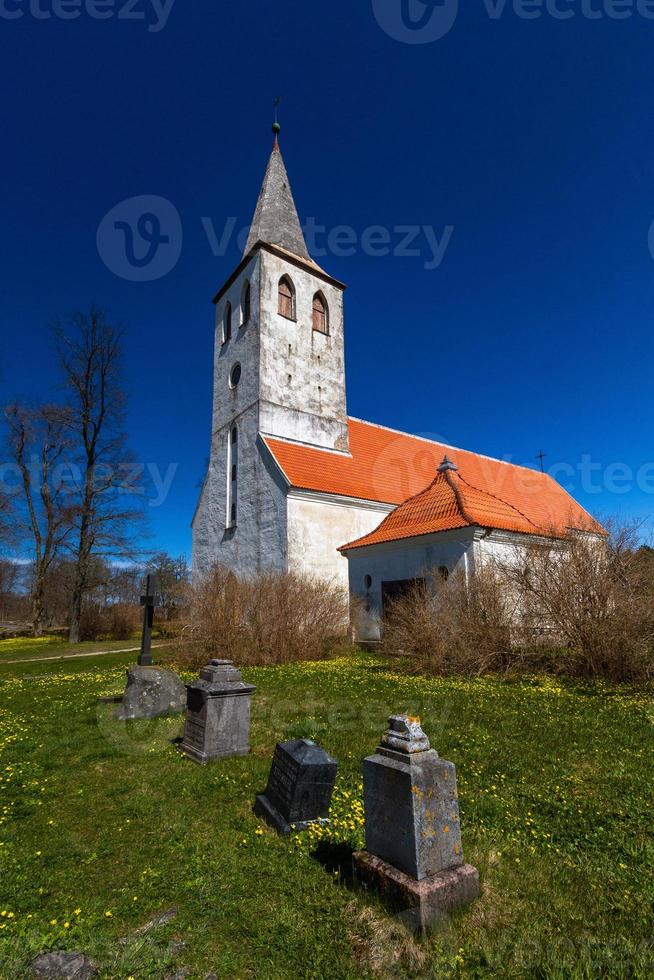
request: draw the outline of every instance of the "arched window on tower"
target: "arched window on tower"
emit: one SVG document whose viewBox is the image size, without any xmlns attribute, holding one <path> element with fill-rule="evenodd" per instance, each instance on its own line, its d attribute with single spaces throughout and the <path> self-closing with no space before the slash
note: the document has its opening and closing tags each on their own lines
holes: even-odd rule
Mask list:
<svg viewBox="0 0 654 980">
<path fill-rule="evenodd" d="M 226 304 L 223 321 L 223 343 L 227 342 L 231 339 L 232 333 L 232 307 L 230 302 Z"/>
<path fill-rule="evenodd" d="M 280 315 L 292 320 L 296 320 L 295 309 L 295 290 L 291 280 L 288 276 L 284 276 L 279 280 L 278 293 L 278 311 Z"/>
<path fill-rule="evenodd" d="M 244 285 L 241 300 L 241 326 L 245 326 L 249 322 L 251 314 L 251 289 L 249 281 L 246 281 Z"/>
<path fill-rule="evenodd" d="M 325 334 L 329 333 L 328 307 L 326 301 L 321 293 L 316 293 L 313 299 L 313 330 Z"/>
<path fill-rule="evenodd" d="M 236 527 L 237 523 L 238 491 L 238 431 L 235 425 L 231 430 L 229 438 L 228 449 L 227 486 L 227 519 L 226 523 L 228 528 Z"/>
</svg>

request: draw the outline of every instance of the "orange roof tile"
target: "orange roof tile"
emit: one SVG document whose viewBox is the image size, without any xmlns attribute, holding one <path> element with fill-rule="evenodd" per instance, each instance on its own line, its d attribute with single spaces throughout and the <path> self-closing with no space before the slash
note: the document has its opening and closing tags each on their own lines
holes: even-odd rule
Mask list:
<svg viewBox="0 0 654 980">
<path fill-rule="evenodd" d="M 428 488 L 403 503 L 385 519 L 376 530 L 339 549 L 343 551 L 378 543 L 398 540 L 468 526 L 489 527 L 527 534 L 538 534 L 540 529 L 517 509 L 498 497 L 470 485 L 457 471 L 439 472 Z"/>
<path fill-rule="evenodd" d="M 598 531 L 602 530 L 581 506 L 547 474 L 351 418 L 349 424 L 350 454 L 336 453 L 265 436 L 264 441 L 292 487 L 398 505 L 429 489 L 435 491 L 433 500 L 428 503 L 426 520 L 431 528 L 433 520 L 439 525 L 430 530 L 412 533 L 426 533 L 477 523 L 481 526 L 490 526 L 546 534 L 556 532 L 563 534 L 568 527 Z M 465 520 L 449 488 L 434 479 L 446 451 L 458 468 L 465 513 L 474 516 L 474 520 Z"/>
</svg>

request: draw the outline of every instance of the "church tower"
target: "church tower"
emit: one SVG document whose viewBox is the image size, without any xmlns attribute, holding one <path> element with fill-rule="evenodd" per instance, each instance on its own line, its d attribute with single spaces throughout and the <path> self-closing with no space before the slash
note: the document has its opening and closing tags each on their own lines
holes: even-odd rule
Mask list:
<svg viewBox="0 0 654 980">
<path fill-rule="evenodd" d="M 273 146 L 242 260 L 215 297 L 215 328 L 212 433 L 210 462 L 193 523 L 193 573 L 202 573 L 219 561 L 239 574 L 250 575 L 268 568 L 284 570 L 288 567 L 288 531 L 287 488 L 263 441 L 268 436 L 345 455 L 349 452 L 345 389 L 343 295 L 345 287 L 319 267 L 308 253 L 279 144 L 279 125 L 275 122 Z"/>
<path fill-rule="evenodd" d="M 275 138 L 241 264 L 216 296 L 216 364 L 214 394 L 214 429 L 222 427 L 248 405 L 257 402 L 259 432 L 345 453 L 348 448 L 344 358 L 343 285 L 323 271 L 309 256 L 279 144 L 279 124 L 275 124 Z"/>
</svg>

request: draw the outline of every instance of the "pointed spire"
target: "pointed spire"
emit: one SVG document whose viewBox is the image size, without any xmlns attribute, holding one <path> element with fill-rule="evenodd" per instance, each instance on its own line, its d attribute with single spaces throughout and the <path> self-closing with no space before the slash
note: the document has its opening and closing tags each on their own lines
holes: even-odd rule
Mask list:
<svg viewBox="0 0 654 980">
<path fill-rule="evenodd" d="M 449 471 L 453 472 L 457 472 L 458 468 L 455 463 L 451 461 L 446 454 L 444 458 L 438 469 L 438 473 L 445 473 Z"/>
<path fill-rule="evenodd" d="M 279 245 L 298 256 L 306 259 L 310 258 L 305 241 L 279 144 L 280 125 L 276 118 L 272 128 L 275 135 L 273 148 L 263 182 L 247 242 L 244 254 L 248 253 L 258 241 Z"/>
</svg>

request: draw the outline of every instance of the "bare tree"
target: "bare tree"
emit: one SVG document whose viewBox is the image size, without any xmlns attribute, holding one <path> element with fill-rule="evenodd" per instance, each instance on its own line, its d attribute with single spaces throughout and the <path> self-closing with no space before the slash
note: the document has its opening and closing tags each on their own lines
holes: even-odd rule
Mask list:
<svg viewBox="0 0 654 980">
<path fill-rule="evenodd" d="M 6 559 L 0 559 L 0 621 L 8 620 L 10 606 L 13 605 L 19 578 L 19 567 L 14 561 Z"/>
<path fill-rule="evenodd" d="M 166 621 L 175 617 L 179 610 L 190 602 L 190 572 L 187 560 L 184 556 L 175 558 L 162 551 L 152 556 L 148 563 L 148 571 L 157 575 L 161 614 Z"/>
<path fill-rule="evenodd" d="M 6 410 L 9 432 L 9 448 L 20 475 L 20 505 L 17 500 L 16 527 L 30 540 L 33 559 L 33 571 L 31 587 L 32 617 L 32 630 L 34 637 L 42 634 L 45 610 L 45 592 L 48 573 L 71 533 L 73 524 L 73 509 L 66 497 L 65 483 L 57 471 L 70 447 L 65 413 L 50 405 L 31 410 L 15 403 Z"/>
<path fill-rule="evenodd" d="M 79 476 L 77 490 L 76 533 L 72 551 L 75 567 L 71 604 L 70 643 L 78 643 L 84 596 L 91 586 L 92 559 L 97 556 L 107 559 L 132 557 L 141 550 L 134 542 L 133 535 L 144 514 L 131 481 L 136 468 L 127 447 L 124 429 L 125 394 L 121 377 L 121 332 L 100 309 L 92 308 L 88 313 L 78 312 L 54 328 L 57 351 L 66 391 L 68 430 L 75 443 Z"/>
</svg>

